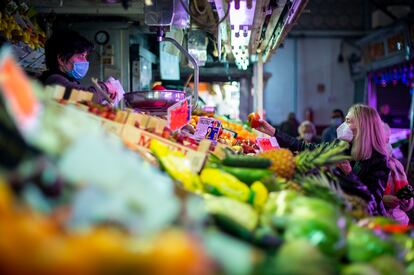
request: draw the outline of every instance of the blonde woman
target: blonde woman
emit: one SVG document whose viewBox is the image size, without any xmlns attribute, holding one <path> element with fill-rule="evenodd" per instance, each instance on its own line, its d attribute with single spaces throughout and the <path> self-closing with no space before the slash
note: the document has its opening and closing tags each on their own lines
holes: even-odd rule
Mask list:
<svg viewBox="0 0 414 275">
<path fill-rule="evenodd" d="M 369 191 L 374 200 L 369 202 L 370 206 L 370 211 L 372 215 L 387 215 L 382 201 L 390 170 L 387 163 L 387 145 L 382 122 L 376 110 L 366 105 L 356 104 L 349 109 L 345 122 L 338 127 L 337 134 L 338 139 L 346 141 L 351 144 L 351 150 L 350 152 L 352 160 L 343 162 L 338 165 L 338 171 L 339 175 L 347 180 L 359 185 L 365 185 Z M 263 120 L 258 128 L 258 130 L 277 138 L 279 145 L 294 151 L 301 151 L 307 149 L 312 150 L 316 145 L 312 143 L 307 144 L 278 131 L 265 121 Z"/>
<path fill-rule="evenodd" d="M 306 143 L 320 143 L 320 138 L 317 137 L 317 134 L 316 129 L 314 125 L 311 121 L 306 120 L 302 122 L 298 128 L 299 136 L 298 140 L 302 141 Z"/>
</svg>

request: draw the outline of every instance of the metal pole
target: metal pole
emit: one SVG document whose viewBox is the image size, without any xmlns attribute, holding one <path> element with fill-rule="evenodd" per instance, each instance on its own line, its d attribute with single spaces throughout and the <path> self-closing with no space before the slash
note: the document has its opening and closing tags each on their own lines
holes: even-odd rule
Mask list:
<svg viewBox="0 0 414 275">
<path fill-rule="evenodd" d="M 261 117 L 263 117 L 264 109 L 264 104 L 263 85 L 263 62 L 262 55 L 260 52 L 258 55 L 258 60 L 256 64 L 257 68 L 256 75 L 256 83 L 257 87 L 255 87 L 257 99 L 256 106 L 256 108 Z"/>
<path fill-rule="evenodd" d="M 198 97 L 199 76 L 199 67 L 196 59 L 188 52 L 174 39 L 169 37 L 165 37 L 164 31 L 160 31 L 158 35 L 158 41 L 160 42 L 164 41 L 169 42 L 173 44 L 179 49 L 181 53 L 183 53 L 192 64 L 194 69 L 194 79 L 193 100 L 193 107 L 192 105 L 193 110 L 197 107 Z"/>
</svg>

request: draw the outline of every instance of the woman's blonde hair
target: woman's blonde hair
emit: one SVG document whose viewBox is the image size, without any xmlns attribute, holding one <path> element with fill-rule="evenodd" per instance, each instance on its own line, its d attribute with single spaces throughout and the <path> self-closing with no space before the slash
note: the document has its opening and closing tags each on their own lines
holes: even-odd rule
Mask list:
<svg viewBox="0 0 414 275">
<path fill-rule="evenodd" d="M 383 122 L 382 122 L 378 113 L 375 109 L 366 105 L 361 104 L 357 104 L 350 107 L 349 113 L 354 117 L 356 129 L 356 135 L 354 136 L 352 149 L 351 152 L 353 159 L 358 160 L 364 160 L 369 159 L 372 155 L 373 150 L 374 150 L 383 155 L 386 156 L 388 155 L 386 147 L 386 138 L 385 136 Z"/>
<path fill-rule="evenodd" d="M 306 120 L 302 122 L 298 128 L 298 131 L 300 135 L 303 135 L 304 132 L 306 127 L 309 126 L 311 127 L 313 135 L 316 135 L 317 132 L 316 131 L 315 125 L 310 121 L 308 120 Z"/>
</svg>

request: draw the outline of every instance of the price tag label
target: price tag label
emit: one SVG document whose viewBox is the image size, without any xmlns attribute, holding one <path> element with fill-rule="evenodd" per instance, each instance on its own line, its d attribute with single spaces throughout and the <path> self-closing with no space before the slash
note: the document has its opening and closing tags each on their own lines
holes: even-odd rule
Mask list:
<svg viewBox="0 0 414 275">
<path fill-rule="evenodd" d="M 36 126 L 41 107 L 41 105 L 36 96 L 32 86 L 28 78 L 16 62 L 7 48 L 0 53 L 0 93 L 2 93 L 10 114 L 14 119 L 19 129 L 24 132 L 33 131 Z"/>
<path fill-rule="evenodd" d="M 196 128 L 196 130 L 194 136 L 197 139 L 202 139 L 217 140 L 220 132 L 221 126 L 221 121 L 210 118 L 207 118 L 201 117 L 198 122 Z"/>
<path fill-rule="evenodd" d="M 183 100 L 175 104 L 168 108 L 167 113 L 168 111 L 168 128 L 172 130 L 172 131 L 176 131 L 180 129 L 189 123 L 191 118 L 191 97 L 188 97 Z"/>
<path fill-rule="evenodd" d="M 278 143 L 275 137 L 272 137 L 268 138 L 258 138 L 256 139 L 256 143 L 258 146 L 261 152 L 263 152 L 280 148 Z"/>
</svg>

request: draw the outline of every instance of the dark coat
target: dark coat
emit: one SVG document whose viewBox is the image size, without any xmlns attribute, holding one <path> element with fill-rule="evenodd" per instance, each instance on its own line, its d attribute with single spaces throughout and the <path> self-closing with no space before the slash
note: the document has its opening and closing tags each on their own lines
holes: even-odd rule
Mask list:
<svg viewBox="0 0 414 275">
<path fill-rule="evenodd" d="M 102 102 L 104 99 L 104 97 L 100 95 L 97 91 L 95 87 L 91 86 L 86 86 L 82 85 L 75 79 L 70 77 L 66 74 L 58 70 L 51 70 L 44 72 L 39 78 L 39 80 L 45 85 L 59 85 L 67 88 L 68 89 L 74 89 L 78 90 L 87 91 L 94 93 L 94 99 L 92 99 L 96 102 Z"/>
<path fill-rule="evenodd" d="M 353 169 L 349 175 L 345 175 L 337 168 L 334 174 L 340 177 L 342 181 L 345 181 L 348 187 L 355 186 L 360 186 L 364 189 L 367 188 L 372 199 L 365 198 L 368 202 L 370 211 L 372 215 L 387 215 L 382 200 L 390 172 L 387 161 L 387 157 L 373 150 L 372 156 L 369 159 L 360 161 L 352 161 L 351 165 Z M 281 147 L 288 148 L 293 151 L 313 150 L 318 145 L 311 143 L 307 144 L 286 134 L 277 131 L 275 134 L 276 139 Z M 348 191 L 344 189 L 345 192 Z"/>
</svg>

